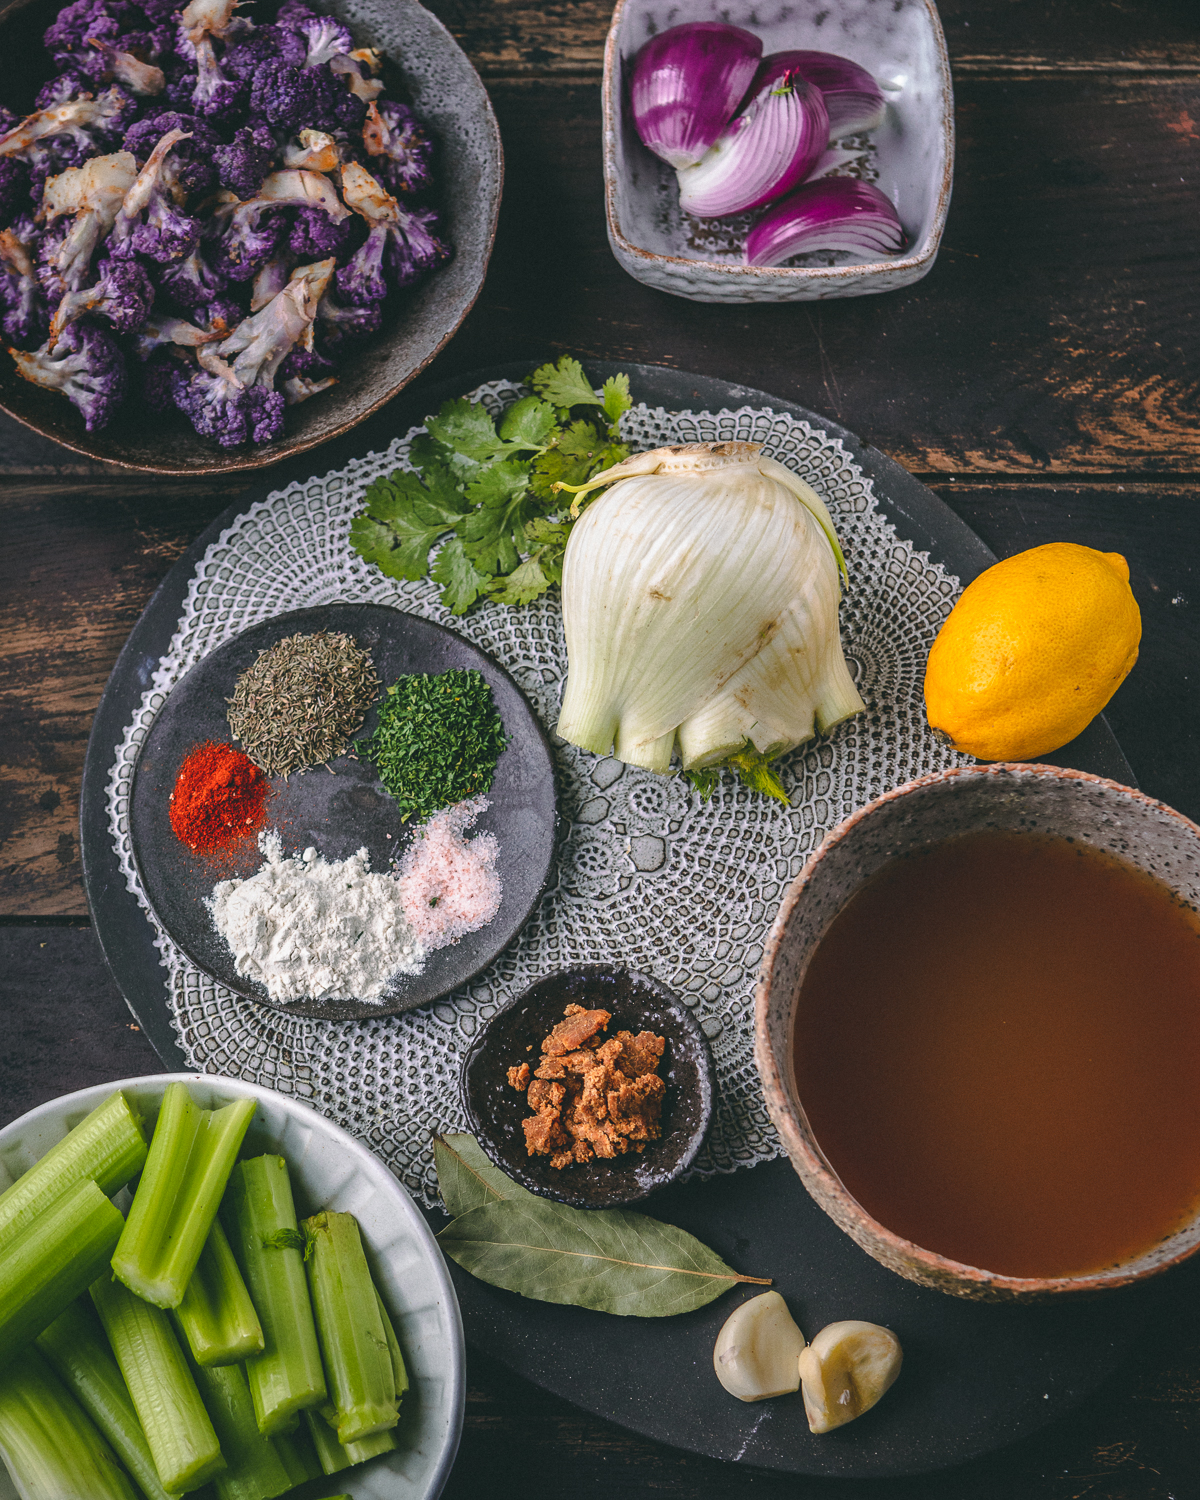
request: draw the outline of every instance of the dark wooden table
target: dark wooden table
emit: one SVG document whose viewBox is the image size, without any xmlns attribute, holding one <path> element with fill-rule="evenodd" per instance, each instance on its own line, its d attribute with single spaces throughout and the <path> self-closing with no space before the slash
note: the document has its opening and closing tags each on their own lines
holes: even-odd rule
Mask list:
<svg viewBox="0 0 1200 1500">
<path fill-rule="evenodd" d="M 507 189 L 492 269 L 478 304 L 426 380 L 546 350 L 665 364 L 741 381 L 828 413 L 904 464 L 934 489 L 1002 556 L 1054 539 L 1124 552 L 1145 623 L 1141 659 L 1108 714 L 1143 789 L 1200 820 L 1200 318 L 1200 12 L 1192 0 L 948 0 L 941 6 L 956 77 L 958 153 L 954 198 L 939 262 L 925 282 L 882 297 L 786 307 L 706 307 L 640 287 L 617 269 L 605 242 L 601 191 L 599 82 L 606 0 L 436 0 L 434 6 L 478 65 L 498 109 L 507 156 Z M 84 462 L 0 418 L 0 1123 L 73 1087 L 162 1067 L 125 1009 L 89 927 L 79 865 L 78 794 L 90 719 L 121 644 L 171 561 L 238 492 L 238 485 L 148 481 Z M 472 1355 L 464 1444 L 447 1495 L 502 1500 L 540 1491 L 576 1496 L 796 1497 L 890 1500 L 1191 1500 L 1200 1495 L 1200 1310 L 1178 1307 L 1142 1348 L 1078 1413 L 1018 1448 L 949 1473 L 901 1482 L 802 1482 L 683 1455 L 580 1413 Z"/>
</svg>

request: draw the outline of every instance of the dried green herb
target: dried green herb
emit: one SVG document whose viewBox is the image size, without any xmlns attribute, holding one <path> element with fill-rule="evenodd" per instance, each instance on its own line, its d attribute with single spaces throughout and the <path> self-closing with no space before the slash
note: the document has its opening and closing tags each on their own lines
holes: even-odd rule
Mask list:
<svg viewBox="0 0 1200 1500">
<path fill-rule="evenodd" d="M 538 1198 L 513 1184 L 484 1157 L 472 1135 L 434 1137 L 435 1163 L 443 1198 L 454 1221 L 437 1236 L 443 1252 L 475 1277 L 532 1299 L 582 1306 L 622 1316 L 663 1317 L 698 1309 L 738 1283 L 769 1285 L 769 1280 L 737 1274 L 700 1240 L 676 1227 L 628 1210 L 582 1210 Z"/>
<path fill-rule="evenodd" d="M 383 785 L 400 807 L 405 819 L 415 814 L 422 819 L 439 810 L 490 790 L 496 765 L 507 742 L 501 719 L 492 700 L 490 686 L 478 671 L 454 669 L 435 676 L 415 674 L 402 677 L 389 688 L 378 710 L 378 727 L 370 737 L 356 743 L 356 751 L 375 765 Z"/>
<path fill-rule="evenodd" d="M 227 713 L 230 730 L 252 761 L 268 774 L 287 776 L 303 767 L 322 764 L 345 752 L 368 707 L 378 698 L 381 686 L 370 657 L 348 634 L 335 632 L 291 635 L 261 652 L 255 663 L 238 677 Z"/>
</svg>

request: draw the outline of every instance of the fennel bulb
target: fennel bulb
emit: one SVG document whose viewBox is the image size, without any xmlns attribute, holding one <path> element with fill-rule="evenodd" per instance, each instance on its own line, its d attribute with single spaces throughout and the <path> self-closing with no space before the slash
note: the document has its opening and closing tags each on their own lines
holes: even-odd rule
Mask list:
<svg viewBox="0 0 1200 1500">
<path fill-rule="evenodd" d="M 810 486 L 752 443 L 690 443 L 638 454 L 590 479 L 578 492 L 574 509 L 594 487 L 610 485 L 582 514 L 569 535 L 563 566 L 562 600 L 568 656 L 568 679 L 556 733 L 585 749 L 665 773 L 677 747 L 685 773 L 729 763 L 761 765 L 864 709 L 845 662 L 838 631 L 839 575 L 846 567 L 827 508 Z"/>
</svg>

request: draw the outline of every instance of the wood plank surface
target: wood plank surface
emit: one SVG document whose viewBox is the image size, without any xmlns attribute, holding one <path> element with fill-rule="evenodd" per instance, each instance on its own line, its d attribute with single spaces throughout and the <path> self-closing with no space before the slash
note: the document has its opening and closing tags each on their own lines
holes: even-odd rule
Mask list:
<svg viewBox="0 0 1200 1500">
<path fill-rule="evenodd" d="M 1108 70 L 1129 73 L 1195 73 L 1200 70 L 1200 41 L 1191 0 L 1050 0 L 942 0 L 938 7 L 955 73 Z M 605 42 L 613 7 L 610 0 L 495 0 L 484 6 L 476 0 L 432 0 L 430 7 L 455 35 L 487 82 L 516 77 L 546 80 L 568 77 L 599 78 Z M 672 24 L 687 17 L 670 11 Z"/>
</svg>

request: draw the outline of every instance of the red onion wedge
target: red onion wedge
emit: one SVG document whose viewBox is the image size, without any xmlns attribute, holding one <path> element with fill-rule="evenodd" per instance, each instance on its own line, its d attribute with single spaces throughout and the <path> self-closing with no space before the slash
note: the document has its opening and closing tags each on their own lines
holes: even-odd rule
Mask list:
<svg viewBox="0 0 1200 1500">
<path fill-rule="evenodd" d="M 902 248 L 904 235 L 896 210 L 888 198 L 876 186 L 853 179 L 835 178 L 808 183 L 771 208 L 746 235 L 746 264 L 760 266 L 776 266 L 796 255 L 816 251 L 848 251 L 869 260 L 894 254 Z"/>
<path fill-rule="evenodd" d="M 821 93 L 793 71 L 773 68 L 764 63 L 754 81 L 752 101 L 696 166 L 678 169 L 681 210 L 699 218 L 725 217 L 764 205 L 804 180 L 823 151 L 829 138 L 828 115 Z"/>
<path fill-rule="evenodd" d="M 633 65 L 631 92 L 632 118 L 643 145 L 677 169 L 696 164 L 721 135 L 753 81 L 762 53 L 762 40 L 739 27 L 716 23 L 687 23 L 672 28 L 652 38 L 639 50 Z"/>
<path fill-rule="evenodd" d="M 794 69 L 807 81 L 821 90 L 828 110 L 831 140 L 837 140 L 876 128 L 882 122 L 885 106 L 884 96 L 872 75 L 858 64 L 842 56 L 820 51 L 793 50 L 772 54 L 763 61 L 763 68 Z"/>
</svg>

